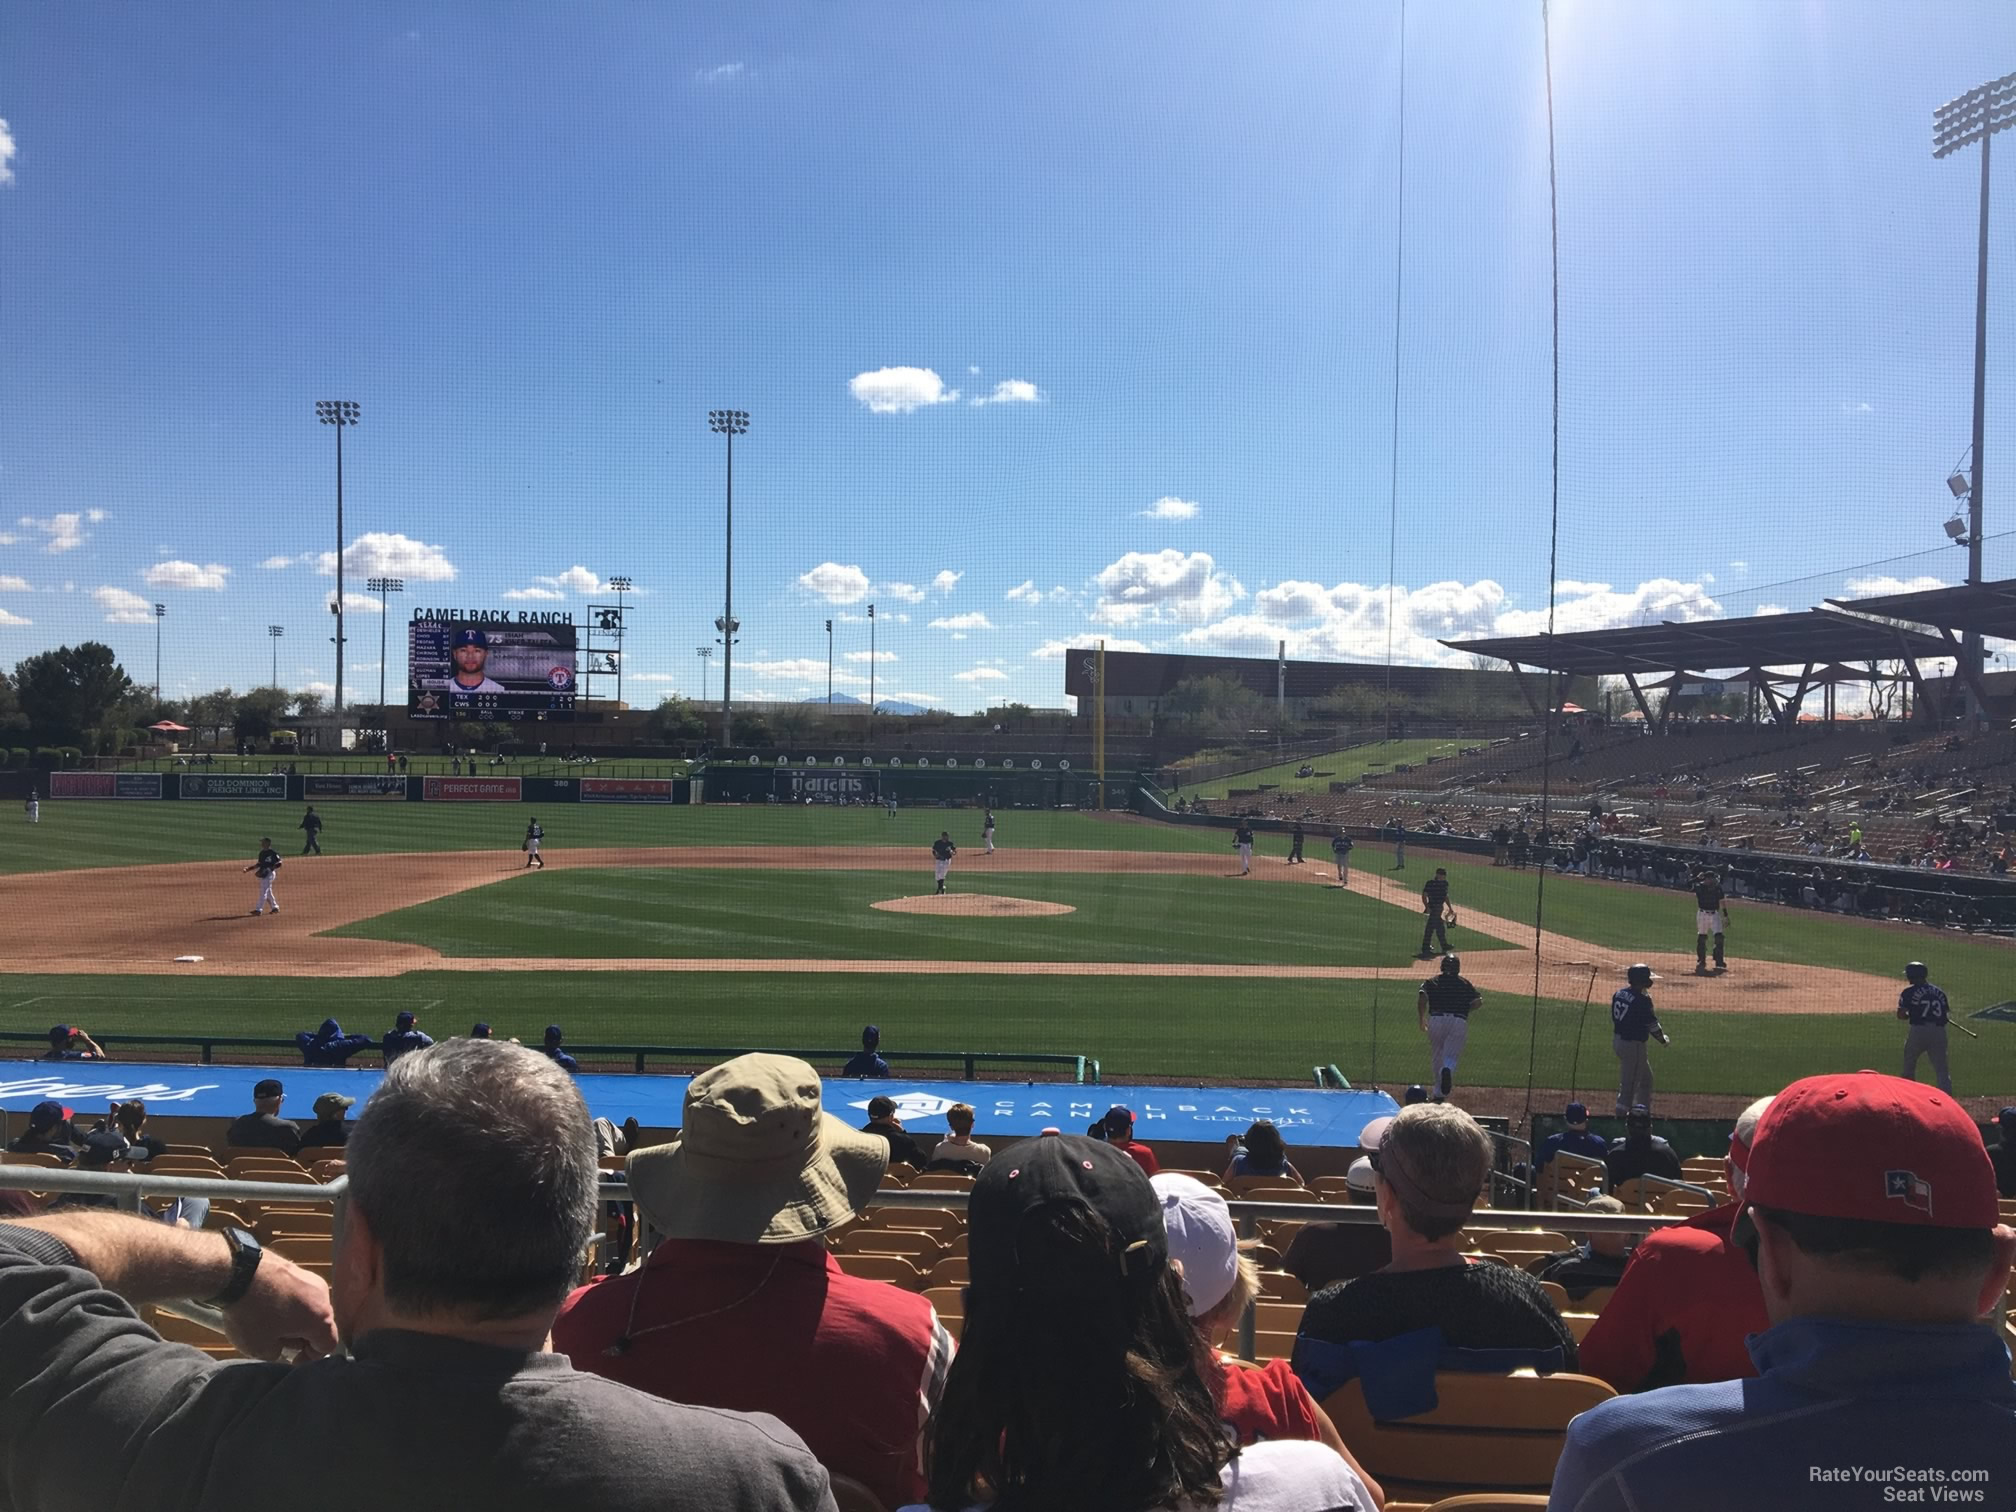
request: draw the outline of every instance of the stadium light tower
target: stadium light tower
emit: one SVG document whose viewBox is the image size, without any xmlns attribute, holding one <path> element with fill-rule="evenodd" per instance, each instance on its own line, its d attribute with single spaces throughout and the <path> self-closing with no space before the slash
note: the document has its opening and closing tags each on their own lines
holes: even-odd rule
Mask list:
<svg viewBox="0 0 2016 1512">
<path fill-rule="evenodd" d="M 620 707 L 623 701 L 623 674 L 625 621 L 624 606 L 624 596 L 633 590 L 633 581 L 628 575 L 614 575 L 608 579 L 608 586 L 618 597 L 617 620 L 615 634 L 617 642 L 616 701 Z"/>
<path fill-rule="evenodd" d="M 272 663 L 271 684 L 276 690 L 279 686 L 277 670 L 278 640 L 284 636 L 285 630 L 284 626 L 276 625 L 268 625 L 267 630 L 272 648 Z"/>
<path fill-rule="evenodd" d="M 710 429 L 726 438 L 726 510 L 724 592 L 724 614 L 716 621 L 724 651 L 722 714 L 722 743 L 724 747 L 732 745 L 731 686 L 732 674 L 732 647 L 739 624 L 732 615 L 733 440 L 736 435 L 746 433 L 749 427 L 749 415 L 746 411 L 724 409 L 709 411 Z"/>
<path fill-rule="evenodd" d="M 830 711 L 833 700 L 833 668 L 834 656 L 833 621 L 830 617 L 825 622 L 825 628 L 828 638 L 829 645 L 828 664 L 828 695 L 826 701 Z"/>
<path fill-rule="evenodd" d="M 1974 88 L 1934 110 L 1934 160 L 1941 159 L 1969 145 L 1980 145 L 1980 167 L 1971 462 L 1968 496 L 1969 524 L 1969 584 L 1978 585 L 1983 579 L 1983 465 L 1990 174 L 1990 148 L 1993 135 L 2016 125 L 2016 72 Z M 1979 632 L 1968 632 L 1963 650 L 1970 678 L 1977 682 L 1981 671 L 1983 643 Z"/>
<path fill-rule="evenodd" d="M 390 594 L 403 594 L 404 588 L 403 579 L 388 577 L 372 577 L 367 579 L 367 588 L 381 597 L 381 658 L 380 662 L 379 717 L 381 724 L 385 724 L 387 634 L 389 615 L 387 600 Z"/>
<path fill-rule="evenodd" d="M 156 675 L 154 681 L 154 695 L 157 703 L 161 700 L 162 630 L 161 623 L 167 613 L 165 604 L 155 603 L 152 608 L 156 621 Z"/>
<path fill-rule="evenodd" d="M 708 670 L 713 648 L 709 646 L 702 646 L 695 649 L 701 661 L 703 682 L 701 703 L 704 705 L 708 700 Z"/>
<path fill-rule="evenodd" d="M 875 652 L 876 630 L 876 606 L 871 602 L 867 607 L 867 615 L 871 630 L 870 667 L 871 689 L 868 712 L 869 728 L 872 733 L 876 699 L 875 694 L 877 659 Z"/>
<path fill-rule="evenodd" d="M 336 428 L 336 510 L 337 548 L 335 565 L 336 583 L 335 611 L 337 623 L 336 636 L 336 670 L 334 694 L 335 712 L 340 715 L 343 709 L 344 691 L 344 577 L 343 472 L 343 435 L 346 428 L 357 425 L 361 419 L 360 405 L 351 401 L 317 401 L 315 407 L 319 422 Z"/>
</svg>

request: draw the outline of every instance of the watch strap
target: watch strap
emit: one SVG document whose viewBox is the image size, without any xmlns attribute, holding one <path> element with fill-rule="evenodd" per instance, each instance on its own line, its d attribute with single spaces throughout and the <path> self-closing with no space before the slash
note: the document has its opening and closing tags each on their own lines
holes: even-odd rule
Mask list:
<svg viewBox="0 0 2016 1512">
<path fill-rule="evenodd" d="M 230 1228 L 222 1231 L 231 1251 L 231 1273 L 224 1287 L 215 1295 L 205 1300 L 204 1305 L 220 1308 L 227 1307 L 242 1299 L 250 1288 L 263 1255 L 263 1250 L 255 1236 L 242 1229 Z"/>
</svg>

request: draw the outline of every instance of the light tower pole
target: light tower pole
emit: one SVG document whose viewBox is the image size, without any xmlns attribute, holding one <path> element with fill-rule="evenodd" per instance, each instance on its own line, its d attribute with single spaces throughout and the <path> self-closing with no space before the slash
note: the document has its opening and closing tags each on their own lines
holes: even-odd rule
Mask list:
<svg viewBox="0 0 2016 1512">
<path fill-rule="evenodd" d="M 696 647 L 696 652 L 701 661 L 703 682 L 701 703 L 703 707 L 708 701 L 708 670 L 713 648 L 709 646 Z"/>
<path fill-rule="evenodd" d="M 272 649 L 272 663 L 271 684 L 275 689 L 279 688 L 277 669 L 278 641 L 285 635 L 284 626 L 270 624 L 267 629 Z"/>
<path fill-rule="evenodd" d="M 829 644 L 828 667 L 828 692 L 827 703 L 830 711 L 833 700 L 833 672 L 834 654 L 833 621 L 830 617 L 824 621 Z"/>
<path fill-rule="evenodd" d="M 381 725 L 385 723 L 387 632 L 389 619 L 388 598 L 390 594 L 403 594 L 403 579 L 387 577 L 372 577 L 367 579 L 367 588 L 381 597 L 381 659 L 380 663 L 379 718 Z"/>
<path fill-rule="evenodd" d="M 875 692 L 876 682 L 877 660 L 875 652 L 876 646 L 876 606 L 871 602 L 867 607 L 867 615 L 871 631 L 870 666 L 871 688 L 868 712 L 869 727 L 872 732 L 876 700 Z"/>
<path fill-rule="evenodd" d="M 623 700 L 623 674 L 625 626 L 624 595 L 633 590 L 633 581 L 628 575 L 614 575 L 608 581 L 608 585 L 618 598 L 617 622 L 615 632 L 617 643 L 616 700 L 620 707 Z"/>
<path fill-rule="evenodd" d="M 162 622 L 166 614 L 166 604 L 156 603 L 152 605 L 156 623 L 156 675 L 154 681 L 154 695 L 157 703 L 161 700 L 162 632 Z"/>
<path fill-rule="evenodd" d="M 337 545 L 335 562 L 336 594 L 334 606 L 336 619 L 336 668 L 334 694 L 334 711 L 340 716 L 344 702 L 344 602 L 343 437 L 345 429 L 358 424 L 361 418 L 360 405 L 351 401 L 317 401 L 315 406 L 319 422 L 336 428 L 336 523 Z"/>
<path fill-rule="evenodd" d="M 731 683 L 732 679 L 732 649 L 739 626 L 732 613 L 733 449 L 734 436 L 746 433 L 749 427 L 749 413 L 738 410 L 714 410 L 709 412 L 710 430 L 724 435 L 726 442 L 726 490 L 724 592 L 724 613 L 715 621 L 723 647 L 722 743 L 724 748 L 732 745 Z"/>
</svg>

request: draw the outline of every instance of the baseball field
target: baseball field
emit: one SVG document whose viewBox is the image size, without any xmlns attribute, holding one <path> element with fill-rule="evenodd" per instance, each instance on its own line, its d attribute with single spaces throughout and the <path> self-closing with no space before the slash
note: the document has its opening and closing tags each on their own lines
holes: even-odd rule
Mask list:
<svg viewBox="0 0 2016 1512">
<path fill-rule="evenodd" d="M 989 858 L 973 811 L 752 807 L 327 803 L 322 855 L 302 857 L 297 804 L 50 802 L 35 827 L 13 817 L 0 858 L 0 1029 L 36 1033 L 62 1021 L 102 1034 L 290 1035 L 329 1016 L 375 1035 L 407 1008 L 434 1034 L 462 1032 L 477 1018 L 522 1037 L 558 1020 L 573 1043 L 842 1047 L 875 1021 L 889 1049 L 1077 1052 L 1100 1059 L 1107 1078 L 1308 1083 L 1313 1065 L 1335 1063 L 1358 1085 L 1426 1080 L 1428 1054 L 1415 1017 L 1421 885 L 1437 863 L 1449 867 L 1464 971 L 1484 993 L 1458 1079 L 1462 1088 L 1577 1090 L 1603 1099 L 1614 1082 L 1606 1006 L 1628 963 L 1643 958 L 1662 974 L 1654 995 L 1674 1045 L 1653 1051 L 1659 1095 L 1751 1096 L 1817 1070 L 1897 1067 L 1903 1035 L 1893 1013 L 1904 960 L 1925 959 L 1975 1038 L 1952 1034 L 1956 1089 L 1980 1108 L 2016 1088 L 2016 1024 L 1965 1016 L 2016 994 L 2016 953 L 1997 941 L 1735 902 L 1727 976 L 1693 978 L 1691 895 L 1549 875 L 1535 931 L 1537 876 L 1413 847 L 1403 872 L 1383 845 L 1360 844 L 1349 888 L 1340 888 L 1319 840 L 1305 865 L 1288 865 L 1285 837 L 1263 835 L 1251 877 L 1240 877 L 1228 834 L 1119 817 L 1009 810 Z M 287 859 L 277 884 L 281 912 L 253 918 L 258 882 L 244 871 L 265 834 Z M 929 844 L 946 827 L 959 847 L 946 898 L 934 897 Z M 546 829 L 544 870 L 528 870 L 518 842 L 533 813 Z"/>
</svg>

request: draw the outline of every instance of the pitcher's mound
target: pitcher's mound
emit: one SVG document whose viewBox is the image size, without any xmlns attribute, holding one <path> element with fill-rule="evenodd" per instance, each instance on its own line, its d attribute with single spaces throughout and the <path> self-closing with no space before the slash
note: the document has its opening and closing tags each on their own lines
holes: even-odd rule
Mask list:
<svg viewBox="0 0 2016 1512">
<path fill-rule="evenodd" d="M 895 898 L 874 902 L 871 906 L 885 911 L 953 916 L 1028 917 L 1064 915 L 1075 911 L 1073 906 L 1047 901 L 983 894 L 954 892 Z"/>
</svg>

